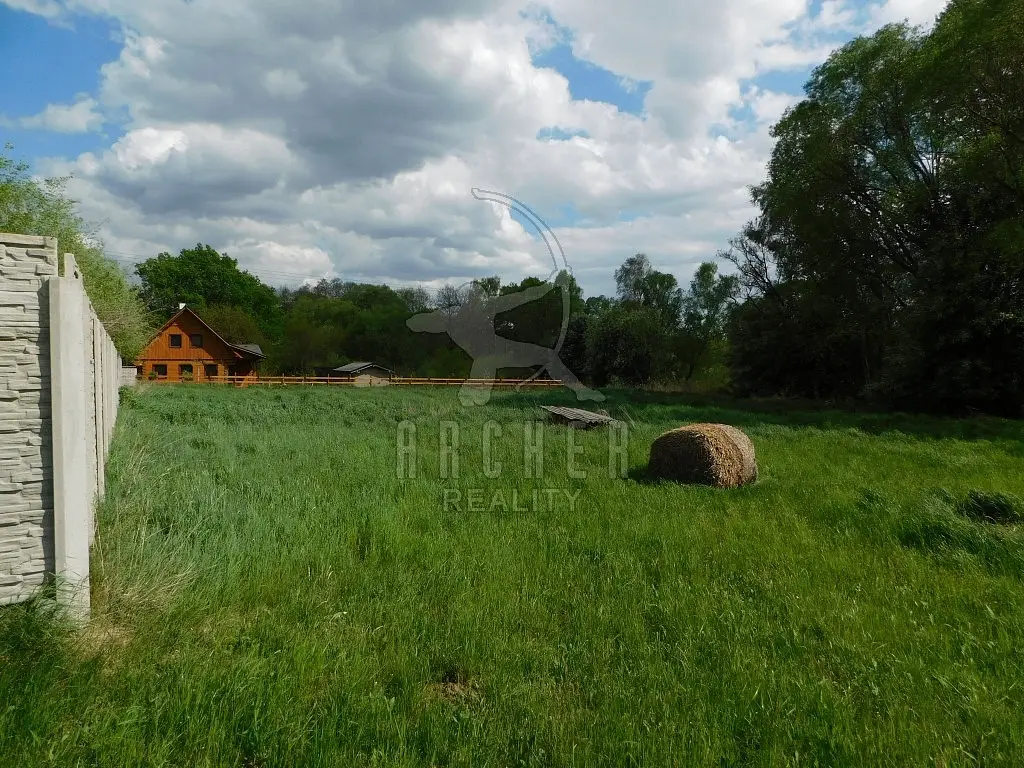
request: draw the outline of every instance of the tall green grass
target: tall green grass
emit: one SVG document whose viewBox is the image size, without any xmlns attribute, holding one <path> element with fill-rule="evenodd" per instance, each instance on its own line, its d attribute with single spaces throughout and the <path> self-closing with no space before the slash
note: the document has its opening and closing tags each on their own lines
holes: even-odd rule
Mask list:
<svg viewBox="0 0 1024 768">
<path fill-rule="evenodd" d="M 1024 538 L 1017 526 L 992 524 L 963 511 L 979 493 L 1024 496 L 1024 429 L 1020 423 L 801 410 L 788 406 L 617 392 L 603 405 L 629 424 L 630 478 L 610 477 L 606 431 L 572 432 L 586 479 L 567 477 L 567 428 L 546 426 L 544 478 L 523 477 L 523 423 L 541 416 L 538 403 L 573 403 L 566 393 L 500 394 L 486 408 L 462 409 L 453 389 L 247 389 L 162 386 L 129 398 L 120 416 L 93 560 L 93 625 L 81 632 L 62 627 L 40 603 L 0 611 L 0 765 L 330 766 L 1020 765 L 1024 749 Z M 730 491 L 647 482 L 641 472 L 651 440 L 667 428 L 705 419 L 736 424 L 752 436 L 762 471 L 758 484 Z M 531 498 L 534 488 L 578 491 L 576 507 L 485 513 L 443 509 L 446 487 Z M 398 478 L 397 433 L 401 422 L 416 423 L 417 477 Z M 459 478 L 439 477 L 442 421 L 459 423 Z M 481 445 L 488 420 L 503 426 L 493 456 L 505 465 L 499 478 L 484 477 Z"/>
</svg>

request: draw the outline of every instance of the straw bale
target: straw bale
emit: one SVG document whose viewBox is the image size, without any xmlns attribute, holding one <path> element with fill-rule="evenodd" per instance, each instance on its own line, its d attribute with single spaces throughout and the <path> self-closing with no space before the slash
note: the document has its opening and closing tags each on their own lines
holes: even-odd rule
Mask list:
<svg viewBox="0 0 1024 768">
<path fill-rule="evenodd" d="M 651 447 L 648 470 L 655 477 L 686 483 L 703 484 L 723 488 L 735 487 L 756 481 L 758 473 L 753 444 L 743 432 L 733 426 L 722 424 L 695 424 L 671 430 L 655 440 Z"/>
</svg>

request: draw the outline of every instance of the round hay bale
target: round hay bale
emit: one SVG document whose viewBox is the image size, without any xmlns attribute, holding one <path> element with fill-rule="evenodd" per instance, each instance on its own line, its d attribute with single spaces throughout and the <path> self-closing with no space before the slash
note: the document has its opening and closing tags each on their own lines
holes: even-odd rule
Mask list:
<svg viewBox="0 0 1024 768">
<path fill-rule="evenodd" d="M 753 444 L 742 431 L 726 424 L 696 424 L 670 430 L 655 440 L 651 447 L 648 469 L 653 476 L 685 483 L 702 484 L 723 488 L 735 487 L 756 481 L 758 474 Z"/>
</svg>

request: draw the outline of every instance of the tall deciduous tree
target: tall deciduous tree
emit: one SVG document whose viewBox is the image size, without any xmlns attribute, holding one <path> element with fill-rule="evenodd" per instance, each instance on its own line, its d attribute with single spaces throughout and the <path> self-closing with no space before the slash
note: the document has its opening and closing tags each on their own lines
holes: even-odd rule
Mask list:
<svg viewBox="0 0 1024 768">
<path fill-rule="evenodd" d="M 150 309 L 166 318 L 174 312 L 180 303 L 191 305 L 201 313 L 204 308 L 215 305 L 235 307 L 255 318 L 263 332 L 269 336 L 275 336 L 280 332 L 281 316 L 279 300 L 274 290 L 246 271 L 239 269 L 237 261 L 225 254 L 221 254 L 209 245 L 198 244 L 192 248 L 183 249 L 176 255 L 164 252 L 137 265 L 136 272 L 141 280 L 141 295 Z"/>
<path fill-rule="evenodd" d="M 682 361 L 686 368 L 684 379 L 689 381 L 714 347 L 725 340 L 728 313 L 735 304 L 739 291 L 739 279 L 734 275 L 719 275 L 717 265 L 713 262 L 704 262 L 699 267 L 682 302 Z"/>
<path fill-rule="evenodd" d="M 645 254 L 640 253 L 627 259 L 615 274 L 619 301 L 633 304 L 653 310 L 662 322 L 673 328 L 679 324 L 682 305 L 682 292 L 676 279 L 673 275 L 654 270 Z"/>
<path fill-rule="evenodd" d="M 1024 394 L 1024 110 L 1024 39 L 1019 32 L 1024 0 L 953 0 L 929 35 L 903 25 L 888 26 L 841 49 L 816 71 L 807 86 L 807 98 L 788 112 L 772 131 L 777 139 L 766 182 L 753 192 L 762 215 L 732 244 L 731 254 L 753 299 L 737 317 L 734 341 L 739 382 L 748 390 L 781 389 L 802 394 L 810 384 L 821 394 L 875 393 L 898 403 L 944 408 L 976 407 L 1020 415 Z M 784 333 L 804 340 L 795 359 L 817 367 L 810 377 L 802 366 L 775 368 L 757 348 L 787 349 Z M 768 368 L 749 365 L 760 358 Z"/>
</svg>

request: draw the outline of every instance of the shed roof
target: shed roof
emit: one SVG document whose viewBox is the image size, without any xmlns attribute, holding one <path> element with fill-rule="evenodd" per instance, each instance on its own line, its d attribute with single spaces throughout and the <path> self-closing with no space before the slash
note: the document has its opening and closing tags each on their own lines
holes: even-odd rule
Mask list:
<svg viewBox="0 0 1024 768">
<path fill-rule="evenodd" d="M 233 347 L 261 356 L 263 356 L 262 349 L 258 344 L 250 343 L 242 343 L 238 344 L 232 344 Z"/>
<path fill-rule="evenodd" d="M 371 362 L 352 362 L 336 368 L 333 371 L 340 373 L 357 373 L 367 368 L 374 367 L 386 371 L 391 372 L 390 369 L 378 364 Z"/>
</svg>

